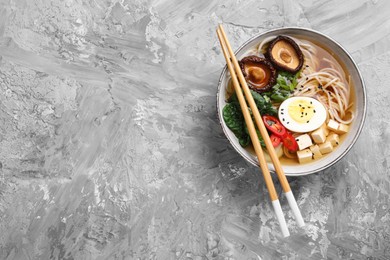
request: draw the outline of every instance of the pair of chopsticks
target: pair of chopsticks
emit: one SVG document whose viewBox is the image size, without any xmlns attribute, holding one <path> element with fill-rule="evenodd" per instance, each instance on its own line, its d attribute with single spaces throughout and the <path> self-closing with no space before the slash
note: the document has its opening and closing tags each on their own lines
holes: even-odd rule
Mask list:
<svg viewBox="0 0 390 260">
<path fill-rule="evenodd" d="M 255 129 L 247 104 L 248 102 L 258 128 L 264 140 L 272 161 L 274 165 L 277 176 L 297 222 L 299 227 L 305 226 L 302 216 L 283 170 L 281 164 L 273 146 L 265 126 L 242 72 L 238 62 L 228 40 L 222 25 L 218 25 L 217 34 L 221 45 L 232 80 L 243 114 L 255 152 L 259 161 L 263 175 L 276 216 L 280 225 L 283 236 L 287 237 L 290 235 L 273 182 Z M 245 100 L 242 90 L 243 90 L 246 98 Z"/>
</svg>

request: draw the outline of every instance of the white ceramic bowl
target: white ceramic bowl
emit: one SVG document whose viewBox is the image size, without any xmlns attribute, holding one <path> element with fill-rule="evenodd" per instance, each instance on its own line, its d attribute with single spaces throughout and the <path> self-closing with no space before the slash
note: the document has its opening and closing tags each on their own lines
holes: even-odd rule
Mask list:
<svg viewBox="0 0 390 260">
<path fill-rule="evenodd" d="M 355 104 L 356 108 L 354 121 L 350 124 L 350 130 L 342 143 L 330 154 L 318 160 L 305 164 L 287 165 L 283 165 L 286 176 L 297 176 L 311 174 L 323 170 L 339 161 L 352 147 L 356 141 L 360 133 L 364 123 L 366 111 L 366 95 L 365 86 L 360 72 L 356 64 L 349 53 L 339 44 L 334 40 L 327 36 L 311 29 L 290 27 L 271 30 L 257 35 L 253 37 L 246 42 L 235 52 L 238 59 L 243 58 L 246 53 L 264 39 L 271 36 L 285 35 L 295 37 L 302 37 L 315 42 L 319 42 L 335 55 L 340 63 L 346 68 L 351 76 L 354 88 L 355 100 Z M 217 101 L 217 107 L 219 119 L 223 130 L 226 136 L 234 148 L 242 157 L 255 166 L 259 165 L 257 157 L 240 146 L 238 140 L 230 129 L 226 125 L 223 119 L 222 110 L 226 103 L 225 97 L 226 93 L 225 89 L 227 85 L 229 77 L 226 65 L 223 70 L 218 84 Z M 269 170 L 274 171 L 273 165 L 269 162 Z"/>
</svg>

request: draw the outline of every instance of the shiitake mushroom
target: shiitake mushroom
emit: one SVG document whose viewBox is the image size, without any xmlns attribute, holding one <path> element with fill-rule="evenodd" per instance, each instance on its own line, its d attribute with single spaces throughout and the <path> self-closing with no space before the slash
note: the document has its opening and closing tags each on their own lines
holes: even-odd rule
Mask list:
<svg viewBox="0 0 390 260">
<path fill-rule="evenodd" d="M 270 44 L 266 52 L 266 56 L 272 63 L 277 69 L 285 71 L 292 73 L 296 73 L 302 68 L 304 60 L 303 54 L 297 43 L 292 39 L 286 36 L 279 36 L 273 40 Z"/>
<path fill-rule="evenodd" d="M 256 56 L 252 55 L 243 58 L 239 63 L 242 71 L 247 83 L 249 88 L 259 93 L 265 92 L 272 88 L 273 84 L 275 86 L 277 73 L 276 70 L 271 63 L 267 60 L 263 58 Z"/>
</svg>

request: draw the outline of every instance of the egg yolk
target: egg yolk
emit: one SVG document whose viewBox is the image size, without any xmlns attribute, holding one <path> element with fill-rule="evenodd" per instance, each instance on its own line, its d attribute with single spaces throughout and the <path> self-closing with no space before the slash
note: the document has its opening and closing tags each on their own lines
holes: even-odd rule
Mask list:
<svg viewBox="0 0 390 260">
<path fill-rule="evenodd" d="M 299 99 L 290 103 L 288 107 L 288 112 L 291 118 L 295 121 L 299 123 L 309 123 L 315 112 L 315 108 L 311 101 L 309 102 L 305 100 L 301 100 Z"/>
</svg>

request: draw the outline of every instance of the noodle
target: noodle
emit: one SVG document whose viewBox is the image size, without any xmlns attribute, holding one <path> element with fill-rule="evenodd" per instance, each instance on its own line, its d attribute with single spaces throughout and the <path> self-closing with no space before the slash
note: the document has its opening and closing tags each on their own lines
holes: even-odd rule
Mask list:
<svg viewBox="0 0 390 260">
<path fill-rule="evenodd" d="M 259 45 L 258 50 L 257 48 L 258 53 L 264 53 L 264 51 L 262 50 L 265 45 L 275 38 L 276 37 L 271 36 L 269 37 L 268 37 L 262 41 Z"/>
<path fill-rule="evenodd" d="M 350 98 L 350 79 L 347 83 L 344 76 L 340 73 L 341 69 L 336 69 L 340 66 L 334 63 L 333 61 L 327 58 L 322 58 L 320 61 L 316 56 L 316 49 L 311 45 L 302 40 L 297 40 L 298 44 L 304 53 L 305 54 L 304 67 L 298 80 L 298 86 L 302 86 L 296 89 L 293 94 L 295 96 L 307 96 L 317 98 L 324 106 L 328 108 L 329 117 L 341 123 L 348 124 L 353 120 L 354 116 L 353 112 L 351 110 L 351 105 L 348 103 Z M 319 65 L 323 62 L 327 63 L 327 67 L 319 69 Z M 352 116 L 348 119 L 344 119 L 347 114 Z"/>
</svg>

